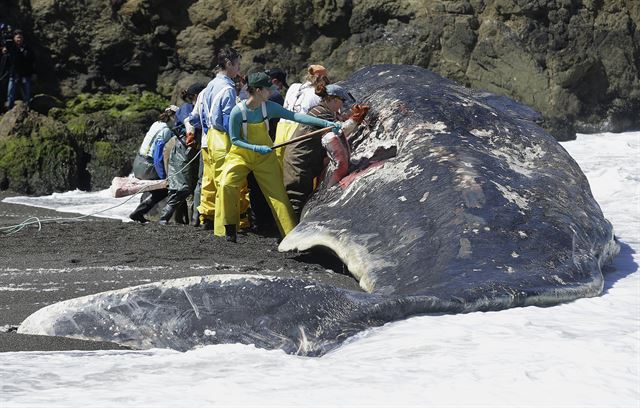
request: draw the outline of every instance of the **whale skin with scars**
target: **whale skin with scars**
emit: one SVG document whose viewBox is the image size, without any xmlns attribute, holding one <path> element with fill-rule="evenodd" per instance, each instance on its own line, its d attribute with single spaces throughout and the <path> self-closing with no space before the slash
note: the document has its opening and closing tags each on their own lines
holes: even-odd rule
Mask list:
<svg viewBox="0 0 640 408">
<path fill-rule="evenodd" d="M 556 140 L 537 125 L 538 113 L 508 98 L 469 89 L 417 66 L 377 65 L 360 69 L 341 84 L 371 109 L 367 119 L 352 137 L 351 174 L 332 188 L 320 188 L 305 207 L 300 224 L 280 243 L 280 251 L 303 250 L 315 247 L 328 247 L 345 263 L 362 288 L 361 292 L 314 281 L 306 277 L 285 278 L 268 275 L 217 275 L 170 280 L 86 296 L 50 305 L 29 316 L 18 329 L 22 333 L 62 336 L 115 342 L 135 348 L 168 347 L 183 351 L 201 345 L 239 342 L 304 355 L 322 355 L 361 330 L 419 314 L 483 311 L 530 305 L 549 306 L 579 298 L 599 295 L 603 288 L 602 266 L 620 251 L 610 223 L 605 219 L 580 168 Z"/>
</svg>

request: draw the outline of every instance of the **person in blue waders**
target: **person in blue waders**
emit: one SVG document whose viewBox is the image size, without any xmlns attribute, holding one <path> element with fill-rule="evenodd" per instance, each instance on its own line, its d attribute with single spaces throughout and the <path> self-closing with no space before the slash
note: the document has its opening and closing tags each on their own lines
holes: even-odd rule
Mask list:
<svg viewBox="0 0 640 408">
<path fill-rule="evenodd" d="M 215 224 L 214 233 L 218 236 L 225 236 L 228 241 L 236 242 L 240 213 L 239 203 L 240 189 L 248 173 L 252 171 L 272 211 L 280 234 L 285 237 L 295 226 L 295 217 L 283 184 L 282 169 L 271 147 L 273 143 L 269 135 L 268 126 L 269 119 L 282 118 L 309 125 L 323 127 L 330 127 L 337 132 L 341 124 L 290 111 L 275 103 L 268 100 L 272 92 L 272 83 L 267 73 L 259 72 L 248 76 L 248 89 L 250 96 L 246 101 L 242 101 L 235 106 L 231 112 L 229 122 L 229 138 L 232 145 L 222 165 L 216 202 Z"/>
</svg>

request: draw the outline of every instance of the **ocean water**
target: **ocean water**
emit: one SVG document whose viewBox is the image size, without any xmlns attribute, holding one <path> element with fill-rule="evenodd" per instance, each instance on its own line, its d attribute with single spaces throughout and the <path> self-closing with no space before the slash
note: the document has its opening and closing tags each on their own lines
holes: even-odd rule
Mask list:
<svg viewBox="0 0 640 408">
<path fill-rule="evenodd" d="M 579 135 L 576 141 L 562 143 L 583 169 L 606 217 L 611 221 L 623 248 L 606 277 L 605 292 L 597 298 L 582 299 L 550 308 L 531 307 L 456 315 L 415 317 L 361 333 L 336 350 L 320 358 L 297 357 L 244 345 L 209 346 L 183 353 L 168 350 L 72 352 L 30 352 L 0 353 L 0 407 L 73 407 L 258 406 L 296 407 L 303 406 L 492 406 L 640 407 L 640 247 L 640 131 L 618 134 Z M 76 191 L 44 197 L 12 197 L 5 201 L 85 214 L 122 203 L 126 199 L 108 199 L 108 192 L 88 193 Z M 137 205 L 136 198 L 101 215 L 123 219 Z"/>
</svg>

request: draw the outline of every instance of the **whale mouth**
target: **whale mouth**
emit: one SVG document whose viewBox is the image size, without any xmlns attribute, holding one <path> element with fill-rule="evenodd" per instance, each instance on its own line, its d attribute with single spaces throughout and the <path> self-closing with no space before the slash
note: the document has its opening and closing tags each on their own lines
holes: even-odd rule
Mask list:
<svg viewBox="0 0 640 408">
<path fill-rule="evenodd" d="M 355 276 L 349 271 L 348 267 L 336 253 L 334 250 L 329 247 L 321 245 L 311 247 L 294 258 L 299 261 L 320 266 L 335 273 L 347 276 L 358 282 Z"/>
</svg>

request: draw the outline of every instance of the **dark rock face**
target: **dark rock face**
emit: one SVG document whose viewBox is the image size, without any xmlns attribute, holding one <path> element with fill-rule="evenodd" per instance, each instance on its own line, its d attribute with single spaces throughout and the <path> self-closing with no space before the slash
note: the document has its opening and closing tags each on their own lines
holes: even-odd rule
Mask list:
<svg viewBox="0 0 640 408">
<path fill-rule="evenodd" d="M 45 194 L 55 191 L 62 191 L 78 186 L 78 170 L 80 157 L 72 139 L 63 125 L 53 119 L 28 110 L 24 104 L 18 102 L 15 107 L 0 120 L 0 185 L 2 189 L 10 188 L 16 191 L 33 194 Z M 13 137 L 17 134 L 25 135 L 21 137 Z"/>
<path fill-rule="evenodd" d="M 468 89 L 417 66 L 382 65 L 364 68 L 347 79 L 344 85 L 371 107 L 368 122 L 356 132 L 353 147 L 353 173 L 331 188 L 321 188 L 307 205 L 300 224 L 280 243 L 279 251 L 317 247 L 331 248 L 348 266 L 364 292 L 313 280 L 303 272 L 291 277 L 237 275 L 203 276 L 164 281 L 68 300 L 37 311 L 23 322 L 18 332 L 111 341 L 136 348 L 167 347 L 184 350 L 203 344 L 242 343 L 304 355 L 322 355 L 359 331 L 413 315 L 431 313 L 457 313 L 532 305 L 547 306 L 602 293 L 602 266 L 619 252 L 612 228 L 592 196 L 586 178 L 567 152 L 535 123 L 538 113 L 508 98 Z"/>
<path fill-rule="evenodd" d="M 575 131 L 622 130 L 640 126 L 637 113 L 640 109 L 640 4 L 634 0 L 556 0 L 544 1 L 510 0 L 416 1 L 400 0 L 277 1 L 255 0 L 240 2 L 229 0 L 90 0 L 82 2 L 63 0 L 11 0 L 0 3 L 0 15 L 9 22 L 23 27 L 38 52 L 40 87 L 46 92 L 66 97 L 94 90 L 116 91 L 134 83 L 170 96 L 174 91 L 176 83 L 186 76 L 211 77 L 216 51 L 227 44 L 242 50 L 247 70 L 278 64 L 299 79 L 308 63 L 322 63 L 328 66 L 334 79 L 341 79 L 360 67 L 376 63 L 414 64 L 425 67 L 464 84 L 514 98 L 540 111 L 545 119 L 544 125 L 558 139 L 572 138 Z"/>
<path fill-rule="evenodd" d="M 28 194 L 49 194 L 56 191 L 103 189 L 109 186 L 114 176 L 125 176 L 129 174 L 135 152 L 151 123 L 155 121 L 159 111 L 168 105 L 168 101 L 157 95 L 144 92 L 142 94 L 124 93 L 117 95 L 91 95 L 83 94 L 71 100 L 63 107 L 52 107 L 53 103 L 39 103 L 47 115 L 41 114 L 18 101 L 15 107 L 0 118 L 0 188 Z"/>
</svg>

